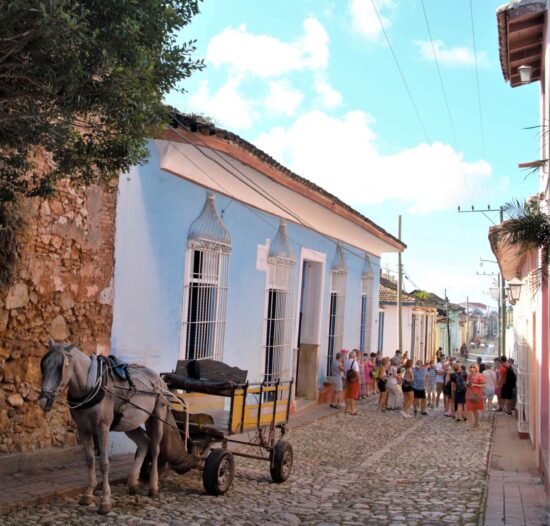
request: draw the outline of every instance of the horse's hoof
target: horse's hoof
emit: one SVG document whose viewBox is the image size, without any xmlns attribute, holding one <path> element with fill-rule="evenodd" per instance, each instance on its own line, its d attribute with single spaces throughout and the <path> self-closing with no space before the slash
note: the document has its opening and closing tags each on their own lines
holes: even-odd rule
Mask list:
<svg viewBox="0 0 550 526">
<path fill-rule="evenodd" d="M 154 498 L 158 496 L 158 489 L 151 489 L 150 487 L 148 494 L 150 498 Z"/>
<path fill-rule="evenodd" d="M 99 507 L 98 512 L 98 513 L 103 515 L 106 514 L 110 513 L 112 510 L 112 505 L 109 501 L 109 503 L 106 502 L 102 502 Z"/>
<path fill-rule="evenodd" d="M 79 504 L 85 506 L 89 506 L 93 504 L 95 500 L 93 496 L 85 494 L 86 495 L 82 495 L 79 501 Z"/>
<path fill-rule="evenodd" d="M 138 492 L 139 488 L 139 484 L 135 485 L 128 486 L 130 487 L 128 489 L 129 495 L 136 495 Z"/>
</svg>

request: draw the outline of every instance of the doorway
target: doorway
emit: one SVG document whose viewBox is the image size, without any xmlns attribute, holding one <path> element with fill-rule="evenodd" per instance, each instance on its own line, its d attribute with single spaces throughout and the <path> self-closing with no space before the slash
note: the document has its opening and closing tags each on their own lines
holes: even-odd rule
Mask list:
<svg viewBox="0 0 550 526">
<path fill-rule="evenodd" d="M 314 259 L 306 259 L 303 254 L 302 259 L 300 282 L 298 313 L 297 348 L 297 354 L 295 366 L 296 396 L 311 400 L 316 399 L 320 361 L 320 335 L 323 294 L 324 256 L 321 262 L 318 257 Z"/>
</svg>

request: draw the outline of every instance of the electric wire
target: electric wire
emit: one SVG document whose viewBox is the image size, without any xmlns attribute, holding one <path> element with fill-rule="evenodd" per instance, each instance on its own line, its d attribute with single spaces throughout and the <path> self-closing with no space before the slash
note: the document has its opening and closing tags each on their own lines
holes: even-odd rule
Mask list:
<svg viewBox="0 0 550 526">
<path fill-rule="evenodd" d="M 428 134 L 422 118 L 419 111 L 399 62 L 384 25 L 376 5 L 375 0 L 371 0 L 372 5 L 386 40 L 403 83 L 417 118 L 426 140 L 428 143 L 430 142 Z"/>
<path fill-rule="evenodd" d="M 395 64 L 405 88 L 412 106 L 424 135 L 424 139 L 429 147 L 431 143 L 430 138 L 411 91 L 392 44 L 376 5 L 375 0 L 371 0 L 372 5 L 386 41 L 390 50 Z M 436 157 L 436 161 L 439 170 L 449 190 L 450 195 L 458 208 L 459 205 L 452 188 L 438 159 Z"/>
<path fill-rule="evenodd" d="M 429 38 L 438 76 L 441 89 L 452 134 L 454 143 L 458 151 L 460 151 L 460 145 L 457 136 L 456 129 L 450 108 L 450 106 L 438 59 L 427 14 L 424 2 L 424 0 L 420 0 L 424 18 L 426 25 Z M 460 169 L 465 183 L 466 189 L 471 201 L 473 201 L 473 198 L 469 183 L 463 169 L 462 163 L 460 163 Z"/>
<path fill-rule="evenodd" d="M 175 127 L 171 130 L 187 144 L 192 147 L 223 170 L 273 204 L 281 210 L 291 216 L 301 225 L 312 230 L 337 246 L 337 241 L 308 223 L 298 215 L 257 185 L 252 182 L 250 178 L 239 169 L 230 163 L 218 152 L 210 147 L 197 135 L 197 140 L 234 169 L 238 173 L 244 177 L 247 181 L 243 181 L 234 171 L 230 170 L 220 162 L 213 158 L 186 137 Z M 225 187 L 220 183 L 209 175 L 205 170 L 196 163 L 175 143 L 174 146 L 186 159 L 218 186 L 232 199 L 237 200 L 235 196 Z M 271 224 L 251 206 L 246 204 L 244 205 L 265 223 L 277 231 L 277 227 Z M 346 246 L 345 245 L 344 250 L 364 262 L 364 254 L 358 253 Z M 175 121 L 184 127 L 182 122 L 178 119 L 177 115 L 172 115 Z M 293 239 L 294 242 L 301 246 L 301 244 Z"/>
<path fill-rule="evenodd" d="M 479 76 L 479 69 L 477 57 L 477 46 L 475 34 L 475 27 L 472 0 L 469 0 L 470 14 L 471 27 L 474 52 L 475 73 L 476 79 L 477 98 L 480 128 L 481 142 L 482 158 L 486 159 L 486 148 L 484 126 L 481 98 L 481 94 Z M 487 200 L 489 205 L 490 196 L 488 187 L 487 178 L 485 178 L 485 187 Z"/>
</svg>

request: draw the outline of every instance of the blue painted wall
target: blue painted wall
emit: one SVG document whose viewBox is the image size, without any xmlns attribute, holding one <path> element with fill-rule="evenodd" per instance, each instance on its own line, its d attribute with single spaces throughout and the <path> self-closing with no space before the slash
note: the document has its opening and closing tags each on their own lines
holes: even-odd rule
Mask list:
<svg viewBox="0 0 550 526">
<path fill-rule="evenodd" d="M 185 259 L 189 226 L 201 212 L 208 190 L 191 182 L 161 171 L 156 147 L 152 144 L 149 164 L 135 168 L 120 178 L 117 211 L 115 249 L 115 285 L 114 312 L 111 347 L 113 353 L 126 361 L 147 365 L 158 371 L 169 371 L 175 367 L 179 354 Z M 219 214 L 224 210 L 222 219 L 232 238 L 224 361 L 249 370 L 252 378 L 260 375 L 265 291 L 265 272 L 256 269 L 257 246 L 275 237 L 278 226 L 278 218 L 257 211 L 227 197 L 216 195 L 216 207 Z M 326 254 L 324 306 L 321 321 L 321 351 L 319 382 L 324 378 L 326 364 L 330 267 L 336 251 L 335 243 L 304 227 L 290 223 L 286 229 L 298 259 L 301 246 Z M 348 269 L 344 338 L 344 348 L 359 347 L 360 315 L 360 279 L 364 260 L 345 252 Z M 370 302 L 378 303 L 379 259 L 371 256 L 375 293 Z M 375 312 L 371 332 L 376 340 L 377 329 Z M 298 283 L 299 260 L 295 277 Z"/>
</svg>

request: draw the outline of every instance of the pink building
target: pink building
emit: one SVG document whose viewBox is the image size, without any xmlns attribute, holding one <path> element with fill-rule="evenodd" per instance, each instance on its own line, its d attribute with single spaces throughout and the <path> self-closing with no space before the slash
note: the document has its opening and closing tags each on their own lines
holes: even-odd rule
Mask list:
<svg viewBox="0 0 550 526">
<path fill-rule="evenodd" d="M 523 284 L 521 297 L 514 307 L 514 344 L 518 359 L 518 431 L 520 435 L 530 439 L 538 466 L 544 478 L 547 491 L 549 487 L 550 460 L 549 453 L 549 396 L 549 308 L 548 286 L 533 287 L 532 272 L 540 266 L 540 255 L 535 248 L 527 253 L 503 240 L 501 227 L 490 228 L 489 237 L 492 249 L 498 261 L 503 278 L 507 281 L 518 278 Z M 550 56 L 548 26 L 548 5 L 546 0 L 514 0 L 497 9 L 500 60 L 504 78 L 513 88 L 536 81 L 540 81 L 540 93 L 541 155 L 540 159 L 520 164 L 521 167 L 538 169 L 539 178 L 537 192 L 532 198 L 540 201 L 541 209 L 548 211 L 550 202 L 548 158 L 549 147 L 548 143 L 550 70 L 549 65 Z"/>
</svg>

